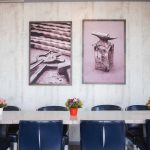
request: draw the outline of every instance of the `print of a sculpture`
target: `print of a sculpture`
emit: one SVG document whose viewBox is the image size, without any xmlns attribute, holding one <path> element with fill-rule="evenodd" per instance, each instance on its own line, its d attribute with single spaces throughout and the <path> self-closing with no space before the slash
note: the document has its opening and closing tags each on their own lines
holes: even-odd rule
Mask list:
<svg viewBox="0 0 150 150">
<path fill-rule="evenodd" d="M 95 33 L 93 33 L 91 34 L 99 38 L 99 42 L 98 40 L 94 45 L 95 61 L 95 69 L 97 70 L 101 70 L 105 72 L 109 72 L 113 65 L 113 60 L 114 48 L 114 44 L 109 41 L 109 40 L 113 40 L 117 38 L 111 37 L 110 38 L 109 34 Z"/>
</svg>

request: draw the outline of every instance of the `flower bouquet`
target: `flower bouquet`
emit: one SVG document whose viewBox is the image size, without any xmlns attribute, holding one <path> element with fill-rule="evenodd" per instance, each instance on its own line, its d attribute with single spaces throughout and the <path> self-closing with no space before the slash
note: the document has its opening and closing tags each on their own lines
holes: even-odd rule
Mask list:
<svg viewBox="0 0 150 150">
<path fill-rule="evenodd" d="M 0 99 L 0 115 L 2 115 L 3 109 L 3 108 L 7 106 L 6 100 L 5 100 L 1 98 Z"/>
<path fill-rule="evenodd" d="M 2 108 L 6 106 L 7 106 L 6 100 L 5 100 L 1 98 L 0 99 L 0 108 Z"/>
<path fill-rule="evenodd" d="M 69 98 L 66 102 L 65 104 L 66 106 L 70 111 L 70 115 L 72 116 L 76 116 L 78 111 L 78 108 L 82 108 L 83 104 L 81 100 L 78 98 Z"/>
</svg>

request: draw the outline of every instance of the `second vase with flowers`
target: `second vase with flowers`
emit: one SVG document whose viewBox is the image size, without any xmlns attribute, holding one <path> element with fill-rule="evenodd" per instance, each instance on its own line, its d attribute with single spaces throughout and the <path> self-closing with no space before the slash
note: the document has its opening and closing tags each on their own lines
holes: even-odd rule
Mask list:
<svg viewBox="0 0 150 150">
<path fill-rule="evenodd" d="M 65 104 L 68 109 L 69 109 L 71 117 L 72 116 L 77 116 L 78 110 L 78 108 L 82 108 L 83 104 L 81 100 L 78 98 L 69 98 L 66 102 Z"/>
<path fill-rule="evenodd" d="M 3 108 L 7 106 L 6 100 L 5 100 L 1 98 L 0 99 L 0 115 L 2 115 L 3 109 Z"/>
</svg>

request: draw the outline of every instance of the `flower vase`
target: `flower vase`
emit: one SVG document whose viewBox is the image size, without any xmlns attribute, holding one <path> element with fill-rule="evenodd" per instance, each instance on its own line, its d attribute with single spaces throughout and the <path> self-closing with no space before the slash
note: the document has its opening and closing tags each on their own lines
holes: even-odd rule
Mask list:
<svg viewBox="0 0 150 150">
<path fill-rule="evenodd" d="M 1 116 L 3 112 L 3 108 L 0 108 L 0 114 Z"/>
<path fill-rule="evenodd" d="M 70 108 L 70 115 L 75 117 L 76 115 L 77 117 L 78 109 L 78 108 Z"/>
</svg>

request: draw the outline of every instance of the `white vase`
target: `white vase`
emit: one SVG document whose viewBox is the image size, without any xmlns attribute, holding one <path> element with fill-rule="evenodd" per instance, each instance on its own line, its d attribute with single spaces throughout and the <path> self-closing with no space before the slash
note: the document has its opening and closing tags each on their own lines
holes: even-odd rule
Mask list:
<svg viewBox="0 0 150 150">
<path fill-rule="evenodd" d="M 3 108 L 0 108 L 0 114 L 1 116 L 3 112 Z"/>
</svg>

